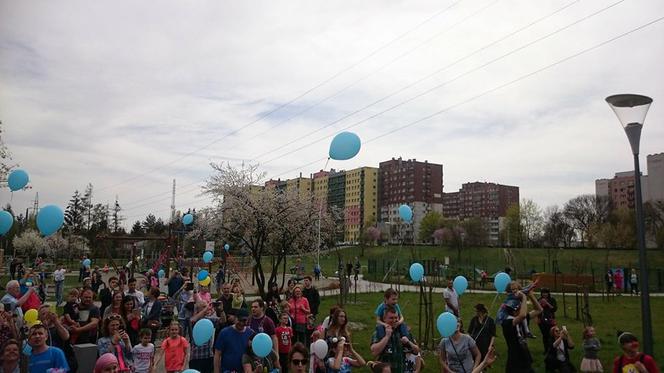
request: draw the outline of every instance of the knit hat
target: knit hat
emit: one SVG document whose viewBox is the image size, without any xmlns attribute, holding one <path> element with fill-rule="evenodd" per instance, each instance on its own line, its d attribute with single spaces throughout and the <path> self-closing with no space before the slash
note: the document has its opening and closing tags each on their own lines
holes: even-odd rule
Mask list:
<svg viewBox="0 0 664 373">
<path fill-rule="evenodd" d="M 118 364 L 118 361 L 114 354 L 110 353 L 105 353 L 98 358 L 95 365 L 94 373 L 101 373 L 104 369 L 113 364 Z"/>
</svg>

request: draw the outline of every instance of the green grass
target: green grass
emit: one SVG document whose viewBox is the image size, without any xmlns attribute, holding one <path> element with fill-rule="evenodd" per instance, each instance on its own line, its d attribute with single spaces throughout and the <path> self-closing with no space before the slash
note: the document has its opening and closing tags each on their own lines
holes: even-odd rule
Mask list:
<svg viewBox="0 0 664 373">
<path fill-rule="evenodd" d="M 638 297 L 623 296 L 611 301 L 603 301 L 601 297 L 591 297 L 590 308 L 597 334 L 602 344 L 600 358 L 606 371 L 611 371 L 613 358 L 621 353 L 617 343 L 616 330 L 633 331 L 639 338 L 641 333 L 640 304 Z M 371 359 L 370 340 L 375 324 L 373 311 L 382 299 L 382 294 L 359 294 L 357 304 L 346 304 L 345 308 L 348 314 L 349 321 L 362 323 L 367 327 L 363 330 L 353 331 L 352 338 L 355 349 L 367 360 Z M 574 319 L 576 314 L 573 297 L 567 296 L 568 317 L 564 318 L 562 310 L 562 297 L 557 297 L 559 308 L 557 316 L 560 325 L 566 325 L 577 347 L 571 351 L 570 359 L 578 369 L 583 353 L 581 346 L 582 323 Z M 656 357 L 660 364 L 660 369 L 664 368 L 664 298 L 651 298 Z M 405 316 L 406 322 L 411 328 L 416 338 L 418 333 L 419 295 L 415 293 L 402 293 L 399 302 Z M 472 305 L 483 302 L 488 307 L 494 298 L 492 294 L 462 294 L 461 314 L 467 326 L 474 314 Z M 539 329 L 534 320 L 530 325 L 533 332 L 539 338 L 529 340 L 529 348 L 533 357 L 535 371 L 544 372 L 543 348 Z M 507 352 L 502 330 L 497 328 L 496 347 L 499 357 L 492 371 L 503 372 Z M 423 353 L 426 364 L 425 372 L 439 372 L 439 367 L 436 355 L 429 350 Z M 436 316 L 443 308 L 442 295 L 433 293 L 434 309 Z M 339 300 L 335 297 L 328 297 L 323 299 L 320 310 L 327 310 Z M 504 297 L 500 296 L 490 311 L 492 318 Z M 438 338 L 438 331 L 433 334 Z M 362 372 L 369 372 L 363 367 Z"/>
</svg>

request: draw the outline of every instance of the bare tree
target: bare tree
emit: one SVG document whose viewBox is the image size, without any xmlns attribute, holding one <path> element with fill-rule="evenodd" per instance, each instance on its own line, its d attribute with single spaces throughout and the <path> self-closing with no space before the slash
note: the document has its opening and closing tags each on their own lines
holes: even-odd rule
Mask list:
<svg viewBox="0 0 664 373">
<path fill-rule="evenodd" d="M 542 235 L 544 223 L 541 209 L 535 202 L 529 199 L 522 199 L 520 206 L 520 219 L 522 230 L 526 243 L 526 247 L 533 247 L 538 242 Z"/>
<path fill-rule="evenodd" d="M 591 229 L 593 224 L 606 222 L 610 213 L 610 200 L 606 197 L 600 197 L 593 195 L 580 195 L 570 200 L 566 203 L 563 211 L 564 215 L 568 218 L 577 232 L 581 240 L 582 245 L 591 244 L 593 239 Z"/>
</svg>

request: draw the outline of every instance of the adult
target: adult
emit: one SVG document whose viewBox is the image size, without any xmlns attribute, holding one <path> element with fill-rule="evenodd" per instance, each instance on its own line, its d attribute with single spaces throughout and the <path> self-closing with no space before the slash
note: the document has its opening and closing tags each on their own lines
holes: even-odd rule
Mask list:
<svg viewBox="0 0 664 373">
<path fill-rule="evenodd" d="M 105 319 L 111 315 L 115 314 L 120 315 L 122 311 L 124 295 L 122 291 L 117 290 L 113 293 L 111 302 L 105 309 L 102 313 L 102 319 Z M 100 310 L 101 312 L 101 307 Z"/>
<path fill-rule="evenodd" d="M 292 278 L 290 278 L 287 282 L 287 288 L 284 292 L 284 298 L 285 300 L 289 300 L 293 295 L 296 284 L 296 281 Z"/>
<path fill-rule="evenodd" d="M 225 282 L 225 273 L 223 264 L 219 266 L 219 267 L 215 277 L 216 289 L 217 295 L 220 295 L 222 287 Z"/>
<path fill-rule="evenodd" d="M 31 309 L 38 309 L 41 304 L 42 303 L 38 294 L 36 293 L 39 291 L 38 282 L 38 277 L 36 277 L 32 269 L 28 269 L 23 277 L 19 282 L 20 288 L 20 294 L 23 295 L 28 294 L 28 296 L 24 303 L 22 303 L 21 307 L 24 313 Z M 30 289 L 35 289 L 31 292 Z"/>
<path fill-rule="evenodd" d="M 542 312 L 539 316 L 538 320 L 539 322 L 539 326 L 542 336 L 543 347 L 545 352 L 552 346 L 553 340 L 550 332 L 552 327 L 556 325 L 555 314 L 557 310 L 557 302 L 551 295 L 549 288 L 542 288 L 540 292 L 540 298 L 537 300 L 542 308 Z"/>
<path fill-rule="evenodd" d="M 246 326 L 249 314 L 245 309 L 241 309 L 237 312 L 234 325 L 224 328 L 218 335 L 214 345 L 214 373 L 218 373 L 230 371 L 235 371 L 239 372 L 243 370 L 242 361 L 242 356 L 246 349 L 249 338 L 253 335 L 253 331 Z"/>
<path fill-rule="evenodd" d="M 305 345 L 308 344 L 307 337 L 307 326 L 309 314 L 311 313 L 310 307 L 307 299 L 303 295 L 302 289 L 299 285 L 294 288 L 293 295 L 289 300 L 290 309 L 290 313 L 293 318 L 295 323 L 294 327 L 295 341 L 304 343 Z"/>
<path fill-rule="evenodd" d="M 268 291 L 265 296 L 264 299 L 266 303 L 266 315 L 271 318 L 276 325 L 279 321 L 279 311 L 278 306 L 281 301 L 278 284 L 275 282 L 271 282 L 268 287 Z"/>
<path fill-rule="evenodd" d="M 90 289 L 85 289 L 81 294 L 81 302 L 79 306 L 78 319 L 77 321 L 78 325 L 71 328 L 72 333 L 77 334 L 76 344 L 86 343 L 97 344 L 97 329 L 98 329 L 101 316 L 99 308 L 93 304 L 93 300 L 94 292 Z"/>
<path fill-rule="evenodd" d="M 635 335 L 628 332 L 624 332 L 619 335 L 618 341 L 624 353 L 614 359 L 613 369 L 613 373 L 633 372 L 648 373 L 660 373 L 657 363 L 652 356 L 646 354 L 639 351 L 639 342 Z"/>
<path fill-rule="evenodd" d="M 115 292 L 121 292 L 121 289 L 119 285 L 119 279 L 116 277 L 110 277 L 108 280 L 108 286 L 103 286 L 105 287 L 98 292 L 98 297 L 101 302 L 100 311 L 104 316 L 106 308 L 112 304 L 114 299 L 113 299 Z"/>
<path fill-rule="evenodd" d="M 25 294 L 21 294 L 19 281 L 15 280 L 11 280 L 5 285 L 6 293 L 0 300 L 3 304 L 4 310 L 11 313 L 16 316 L 16 325 L 18 329 L 22 326 L 23 318 L 23 312 L 22 307 L 34 293 L 34 288 L 30 287 Z"/>
<path fill-rule="evenodd" d="M 442 339 L 438 347 L 439 353 L 439 359 L 442 373 L 449 372 L 447 371 L 470 373 L 480 364 L 481 358 L 481 354 L 474 340 L 470 335 L 462 333 L 462 321 L 459 317 L 457 320 L 457 327 L 454 333 L 450 337 Z"/>
<path fill-rule="evenodd" d="M 574 348 L 574 344 L 572 339 L 567 330 L 563 325 L 562 331 L 558 326 L 552 326 L 550 333 L 554 340 L 552 346 L 547 351 L 545 359 L 546 372 L 552 372 L 569 373 L 576 372 L 575 368 L 572 364 L 569 357 L 569 350 Z"/>
<path fill-rule="evenodd" d="M 160 292 L 158 288 L 151 288 L 149 293 L 149 297 L 147 302 L 143 306 L 143 315 L 145 315 L 142 321 L 142 326 L 152 330 L 151 344 L 155 342 L 156 336 L 158 331 L 161 326 L 161 318 L 162 304 L 160 300 L 159 301 Z"/>
<path fill-rule="evenodd" d="M 31 353 L 28 364 L 30 373 L 47 373 L 59 369 L 64 372 L 70 372 L 68 363 L 62 350 L 58 348 L 47 345 L 48 331 L 44 325 L 40 324 L 35 324 L 28 330 L 28 342 L 31 348 Z"/>
<path fill-rule="evenodd" d="M 201 345 L 192 344 L 191 351 L 191 355 L 189 363 L 189 368 L 197 370 L 201 373 L 213 373 L 214 341 L 212 337 L 211 339 Z M 194 313 L 190 320 L 192 329 L 198 321 L 205 319 L 209 320 L 214 325 L 220 321 L 215 312 L 213 305 L 200 301 L 195 304 Z"/>
<path fill-rule="evenodd" d="M 122 308 L 120 314 L 125 324 L 127 333 L 133 346 L 139 344 L 139 334 L 141 327 L 141 310 L 136 306 L 136 302 L 134 297 L 125 295 L 122 300 Z"/>
<path fill-rule="evenodd" d="M 248 326 L 255 334 L 264 333 L 268 335 L 272 340 L 274 353 L 278 352 L 278 340 L 275 331 L 276 327 L 272 319 L 265 315 L 265 304 L 263 300 L 257 297 L 251 304 L 251 317 Z"/>
<path fill-rule="evenodd" d="M 87 256 L 83 256 L 80 262 L 79 271 L 79 275 L 78 282 L 81 283 L 85 277 L 89 277 L 86 274 L 87 267 L 84 264 L 85 259 L 87 259 Z"/>
<path fill-rule="evenodd" d="M 329 340 L 336 337 L 338 339 L 342 337 L 347 341 L 350 342 L 351 339 L 350 332 L 347 327 L 348 322 L 347 318 L 347 314 L 343 308 L 336 306 L 338 307 L 334 307 L 334 311 L 329 320 L 329 324 L 325 331 L 325 337 L 329 344 Z"/>
<path fill-rule="evenodd" d="M 103 280 L 101 270 L 100 272 L 99 267 L 95 267 L 95 269 L 91 277 L 91 287 L 95 294 L 99 294 L 100 289 L 103 285 L 105 289 L 107 287 L 106 286 Z M 112 294 L 112 289 L 111 292 Z"/>
<path fill-rule="evenodd" d="M 0 309 L 0 347 L 9 340 L 18 338 L 19 334 L 17 326 L 12 313 Z"/>
<path fill-rule="evenodd" d="M 320 296 L 318 291 L 313 285 L 312 281 L 312 277 L 308 275 L 304 277 L 304 287 L 302 291 L 304 296 L 308 301 L 310 308 L 311 314 L 315 317 L 317 316 L 319 307 L 321 302 L 320 301 Z"/>
<path fill-rule="evenodd" d="M 20 350 L 18 341 L 14 339 L 11 339 L 0 345 L 2 352 L 0 356 L 0 373 L 20 373 L 20 366 L 19 364 L 20 356 L 19 352 Z"/>
<path fill-rule="evenodd" d="M 60 318 L 51 309 L 49 304 L 43 304 L 38 311 L 38 318 L 42 325 L 46 327 L 48 331 L 47 345 L 56 347 L 62 350 L 69 365 L 71 372 L 77 372 L 78 364 L 74 351 L 70 342 L 70 334 L 66 327 L 63 324 Z"/>
<path fill-rule="evenodd" d="M 291 349 L 288 356 L 289 367 L 288 371 L 292 373 L 306 373 L 308 366 L 308 351 L 302 343 L 295 343 Z"/>
<path fill-rule="evenodd" d="M 612 292 L 614 285 L 614 278 L 613 271 L 610 269 L 608 269 L 606 274 L 605 275 L 605 279 L 606 289 L 607 293 L 608 293 Z"/>
<path fill-rule="evenodd" d="M 630 274 L 630 294 L 634 294 L 639 295 L 638 282 L 638 276 L 635 268 L 632 268 Z"/>
<path fill-rule="evenodd" d="M 64 283 L 65 279 L 66 269 L 63 264 L 59 264 L 57 268 L 53 273 L 53 277 L 55 286 L 55 290 L 56 306 L 60 306 L 63 302 Z"/>
<path fill-rule="evenodd" d="M 190 318 L 193 316 L 194 310 L 193 283 L 187 278 L 183 284 L 174 295 L 174 299 L 176 300 L 178 312 L 177 318 L 182 330 L 182 336 L 189 339 L 191 335 L 191 327 Z"/>
<path fill-rule="evenodd" d="M 222 287 L 222 292 L 218 299 L 218 300 L 223 306 L 223 308 L 229 317 L 232 315 L 233 294 L 231 292 L 231 286 L 229 283 L 225 283 Z"/>
<path fill-rule="evenodd" d="M 534 372 L 532 365 L 533 360 L 527 345 L 527 339 L 520 325 L 528 316 L 527 303 L 527 296 L 519 290 L 514 293 L 514 297 L 520 300 L 518 307 L 511 303 L 504 304 L 507 317 L 502 320 L 501 324 L 508 351 L 505 371 L 508 373 L 530 373 Z M 538 303 L 531 291 L 529 295 L 534 303 Z"/>
<path fill-rule="evenodd" d="M 136 300 L 136 304 L 138 307 L 142 307 L 145 302 L 144 294 L 139 290 L 137 290 L 137 280 L 133 277 L 128 280 L 128 285 L 127 283 L 128 288 L 126 292 L 125 291 L 125 295 L 129 295 L 134 297 Z"/>
<path fill-rule="evenodd" d="M 325 361 L 325 365 L 328 373 L 349 373 L 352 371 L 352 367 L 360 367 L 365 365 L 366 363 L 362 356 L 354 350 L 349 340 L 348 340 L 342 338 L 330 344 L 330 349 L 328 357 Z"/>
<path fill-rule="evenodd" d="M 443 298 L 445 305 L 446 311 L 451 313 L 458 317 L 459 315 L 459 309 L 460 305 L 458 293 L 456 291 L 453 286 L 453 281 L 449 278 L 447 287 L 443 289 Z"/>
<path fill-rule="evenodd" d="M 409 346 L 415 354 L 419 353 L 419 348 L 413 341 L 410 335 L 402 335 L 398 326 L 399 315 L 393 306 L 386 306 L 382 320 L 385 325 L 377 325 L 371 340 L 371 354 L 380 361 L 390 364 L 392 372 L 402 372 L 404 368 L 404 353 L 403 349 L 404 345 Z"/>
<path fill-rule="evenodd" d="M 481 355 L 482 360 L 485 358 L 490 348 L 494 343 L 496 335 L 496 326 L 494 320 L 488 315 L 488 311 L 484 304 L 480 304 L 475 305 L 476 315 L 471 319 L 468 330 L 468 334 L 474 339 Z"/>
<path fill-rule="evenodd" d="M 119 366 L 117 358 L 112 353 L 106 353 L 98 358 L 95 364 L 94 373 L 117 373 Z"/>
<path fill-rule="evenodd" d="M 200 286 L 199 290 L 198 291 L 194 291 L 194 299 L 197 303 L 200 299 L 200 301 L 204 301 L 205 303 L 210 304 L 212 303 L 212 299 L 211 294 L 209 291 L 209 287 L 207 286 Z"/>
<path fill-rule="evenodd" d="M 185 282 L 184 278 L 182 276 L 178 270 L 173 270 L 170 275 L 166 282 L 168 289 L 168 297 L 174 297 L 177 291 L 182 288 Z"/>
<path fill-rule="evenodd" d="M 272 372 L 276 370 L 277 372 L 281 371 L 281 368 L 278 357 L 274 350 L 270 351 L 268 355 L 264 357 L 257 356 L 253 351 L 251 343 L 255 335 L 250 337 L 245 353 L 242 355 L 242 365 L 244 373 L 249 373 Z"/>
<path fill-rule="evenodd" d="M 106 353 L 111 353 L 115 355 L 118 361 L 119 368 L 119 372 L 130 372 L 130 363 L 132 359 L 132 346 L 129 336 L 126 332 L 124 323 L 120 315 L 114 314 L 109 317 L 104 319 L 102 330 L 102 336 L 97 342 L 98 352 L 100 356 Z"/>
</svg>

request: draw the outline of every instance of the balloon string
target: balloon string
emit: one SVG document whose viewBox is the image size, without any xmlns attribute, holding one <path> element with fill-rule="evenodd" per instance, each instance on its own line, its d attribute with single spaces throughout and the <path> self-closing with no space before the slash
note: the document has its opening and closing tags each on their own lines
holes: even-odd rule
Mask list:
<svg viewBox="0 0 664 373">
<path fill-rule="evenodd" d="M 482 325 L 482 326 L 474 338 L 472 339 L 476 340 L 479 336 L 488 322 L 488 318 L 492 308 L 493 308 L 494 305 L 496 300 L 499 295 L 497 292 L 488 310 L 487 318 Z"/>
</svg>

